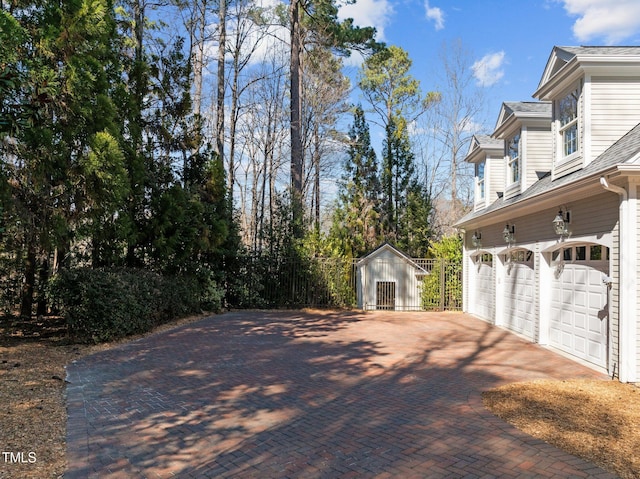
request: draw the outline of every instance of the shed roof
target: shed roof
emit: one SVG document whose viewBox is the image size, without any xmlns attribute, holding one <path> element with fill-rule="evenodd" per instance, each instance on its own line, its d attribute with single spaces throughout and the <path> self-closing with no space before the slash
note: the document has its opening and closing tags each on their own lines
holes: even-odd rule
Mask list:
<svg viewBox="0 0 640 479">
<path fill-rule="evenodd" d="M 363 266 L 373 260 L 383 252 L 386 251 L 390 251 L 408 264 L 416 269 L 416 274 L 428 274 L 428 272 L 414 261 L 411 257 L 388 242 L 384 242 L 367 255 L 362 258 L 356 263 L 358 267 Z"/>
</svg>

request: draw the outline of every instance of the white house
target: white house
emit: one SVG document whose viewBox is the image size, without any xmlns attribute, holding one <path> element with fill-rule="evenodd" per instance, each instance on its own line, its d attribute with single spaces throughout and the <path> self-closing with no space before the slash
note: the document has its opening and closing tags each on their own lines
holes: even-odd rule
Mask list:
<svg viewBox="0 0 640 479">
<path fill-rule="evenodd" d="M 475 136 L 465 161 L 475 164 L 476 187 L 473 211 L 458 221 L 457 225 L 464 233 L 464 310 L 515 332 L 532 341 L 548 346 L 625 382 L 640 382 L 640 303 L 637 299 L 640 285 L 640 250 L 638 192 L 640 181 L 640 47 L 554 47 L 534 96 L 539 102 L 504 102 L 492 137 Z"/>
<path fill-rule="evenodd" d="M 384 243 L 369 254 L 357 262 L 357 298 L 358 308 L 366 310 L 421 310 L 420 291 L 420 284 L 427 271 L 404 253 L 388 243 Z"/>
</svg>

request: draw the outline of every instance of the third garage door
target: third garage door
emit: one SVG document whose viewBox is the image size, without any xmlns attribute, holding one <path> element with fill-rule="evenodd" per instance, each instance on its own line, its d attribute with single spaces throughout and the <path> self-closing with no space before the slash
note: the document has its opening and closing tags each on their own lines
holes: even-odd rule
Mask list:
<svg viewBox="0 0 640 479">
<path fill-rule="evenodd" d="M 608 251 L 606 247 L 598 245 L 580 245 L 567 248 L 553 254 L 555 266 L 552 279 L 551 312 L 549 337 L 551 345 L 571 355 L 600 367 L 607 367 L 608 297 L 608 288 L 603 282 L 603 276 L 609 272 Z"/>
</svg>

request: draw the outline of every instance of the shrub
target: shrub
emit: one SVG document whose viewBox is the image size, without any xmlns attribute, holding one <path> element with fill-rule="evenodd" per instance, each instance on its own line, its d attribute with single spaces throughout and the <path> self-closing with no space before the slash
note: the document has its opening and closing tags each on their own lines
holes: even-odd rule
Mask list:
<svg viewBox="0 0 640 479">
<path fill-rule="evenodd" d="M 462 302 L 462 246 L 461 239 L 457 236 L 449 236 L 443 238 L 438 242 L 432 244 L 429 249 L 430 254 L 435 258 L 431 273 L 424 278 L 421 291 L 422 309 L 431 310 L 443 308 L 447 310 L 456 310 L 461 308 Z"/>
<path fill-rule="evenodd" d="M 219 310 L 221 295 L 215 282 L 198 280 L 194 277 L 165 277 L 143 269 L 95 269 L 83 268 L 62 271 L 53 279 L 50 290 L 53 301 L 59 304 L 65 315 L 70 335 L 77 341 L 90 342 L 104 342 L 135 334 L 147 332 L 157 325 L 183 315 L 199 311 L 202 305 L 215 306 L 215 300 L 218 300 L 217 308 L 210 308 Z"/>
</svg>

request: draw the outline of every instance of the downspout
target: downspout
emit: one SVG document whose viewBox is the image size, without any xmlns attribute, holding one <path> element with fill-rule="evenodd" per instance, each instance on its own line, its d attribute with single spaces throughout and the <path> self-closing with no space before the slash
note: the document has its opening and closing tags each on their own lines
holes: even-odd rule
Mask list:
<svg viewBox="0 0 640 479">
<path fill-rule="evenodd" d="M 620 195 L 619 218 L 619 277 L 617 278 L 619 295 L 618 319 L 619 323 L 619 357 L 618 374 L 620 382 L 636 382 L 636 371 L 636 282 L 635 269 L 636 259 L 635 242 L 630 240 L 636 238 L 636 230 L 634 220 L 630 215 L 636 212 L 630 208 L 629 193 L 623 188 L 609 183 L 606 177 L 602 176 L 599 181 L 603 189 Z"/>
</svg>

